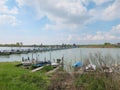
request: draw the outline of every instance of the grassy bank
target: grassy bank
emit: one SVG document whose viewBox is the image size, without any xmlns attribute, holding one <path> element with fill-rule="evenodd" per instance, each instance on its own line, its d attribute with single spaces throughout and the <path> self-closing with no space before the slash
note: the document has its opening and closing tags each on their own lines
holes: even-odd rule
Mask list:
<svg viewBox="0 0 120 90">
<path fill-rule="evenodd" d="M 116 78 L 112 76 L 114 75 L 107 73 L 103 73 L 95 72 L 89 72 L 91 73 L 86 73 L 81 75 L 77 74 L 76 73 L 74 83 L 77 90 L 119 90 L 120 86 L 119 88 L 119 81 L 115 79 Z M 118 75 L 116 75 L 114 76 L 118 77 Z"/>
<path fill-rule="evenodd" d="M 7 62 L 3 62 L 5 63 L 0 63 L 0 90 L 47 90 L 47 86 L 49 85 L 49 81 L 47 76 L 43 73 L 38 72 L 32 73 L 31 74 L 30 70 L 24 69 L 20 67 L 16 67 L 14 66 L 18 63 L 16 62 L 11 62 L 13 63 Z"/>
<path fill-rule="evenodd" d="M 58 73 L 53 76 L 55 77 L 52 77 L 51 82 L 52 82 L 48 90 L 120 90 L 120 82 L 118 76 L 119 78 L 119 75 L 115 75 L 103 73 L 96 72 L 92 72 L 81 74 L 75 73 L 72 75 L 68 73 L 63 72 L 65 73 L 58 72 Z"/>
<path fill-rule="evenodd" d="M 0 63 L 0 90 L 119 90 L 120 86 L 120 75 L 118 74 L 110 73 L 112 74 L 106 73 L 102 73 L 98 71 L 92 72 L 87 72 L 82 74 L 76 73 L 68 73 L 62 70 L 61 69 L 54 73 L 50 75 L 46 75 L 46 72 L 53 69 L 54 68 L 52 68 L 48 66 L 44 68 L 43 69 L 43 70 L 32 73 L 30 70 L 31 69 L 25 69 L 21 67 L 16 67 L 15 65 L 19 62 L 3 62 L 5 63 Z"/>
</svg>

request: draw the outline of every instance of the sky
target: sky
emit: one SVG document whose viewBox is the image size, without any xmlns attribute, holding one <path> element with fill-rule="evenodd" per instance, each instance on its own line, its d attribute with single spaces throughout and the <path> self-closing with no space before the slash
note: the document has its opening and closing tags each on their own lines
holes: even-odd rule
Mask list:
<svg viewBox="0 0 120 90">
<path fill-rule="evenodd" d="M 61 43 L 72 44 L 74 43 L 79 44 L 101 44 L 105 42 L 116 43 L 120 42 L 120 0 L 0 0 L 0 43 L 3 44 L 9 44 L 19 42 L 23 42 L 23 44 L 63 44 Z"/>
</svg>

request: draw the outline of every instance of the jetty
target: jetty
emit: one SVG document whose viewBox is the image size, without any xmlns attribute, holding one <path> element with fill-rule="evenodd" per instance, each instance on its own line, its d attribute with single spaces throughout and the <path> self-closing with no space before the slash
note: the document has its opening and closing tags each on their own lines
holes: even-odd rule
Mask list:
<svg viewBox="0 0 120 90">
<path fill-rule="evenodd" d="M 5 55 L 18 54 L 26 54 L 30 53 L 43 52 L 51 51 L 60 50 L 69 49 L 73 48 L 77 48 L 77 46 L 45 46 L 41 47 L 40 45 L 40 47 L 38 46 L 36 47 L 27 47 L 27 49 L 24 48 L 26 47 L 16 47 L 18 48 L 14 47 L 16 48 L 12 47 L 12 49 L 6 50 L 0 50 L 0 55 Z M 10 46 L 9 48 L 11 48 Z"/>
</svg>

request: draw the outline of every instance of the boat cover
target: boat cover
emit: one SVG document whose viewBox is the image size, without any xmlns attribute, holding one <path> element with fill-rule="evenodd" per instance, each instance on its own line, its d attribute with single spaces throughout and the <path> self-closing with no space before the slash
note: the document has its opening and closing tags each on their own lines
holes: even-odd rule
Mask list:
<svg viewBox="0 0 120 90">
<path fill-rule="evenodd" d="M 73 64 L 73 67 L 82 67 L 83 66 L 82 62 L 75 62 L 77 63 Z"/>
</svg>

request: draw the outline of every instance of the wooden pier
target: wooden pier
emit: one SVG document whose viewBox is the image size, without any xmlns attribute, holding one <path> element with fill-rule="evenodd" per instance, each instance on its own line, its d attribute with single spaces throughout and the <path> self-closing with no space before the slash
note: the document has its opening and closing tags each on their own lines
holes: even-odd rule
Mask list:
<svg viewBox="0 0 120 90">
<path fill-rule="evenodd" d="M 53 51 L 58 50 L 62 50 L 66 49 L 77 48 L 75 47 L 70 46 L 72 47 L 65 47 L 59 46 L 61 47 L 57 47 L 53 46 L 55 47 L 34 47 L 36 48 L 32 47 L 28 49 L 20 49 L 22 48 L 18 49 L 4 50 L 0 50 L 0 55 L 5 55 L 18 54 L 26 54 L 31 53 L 42 52 Z M 33 48 L 35 49 L 32 49 Z"/>
</svg>

